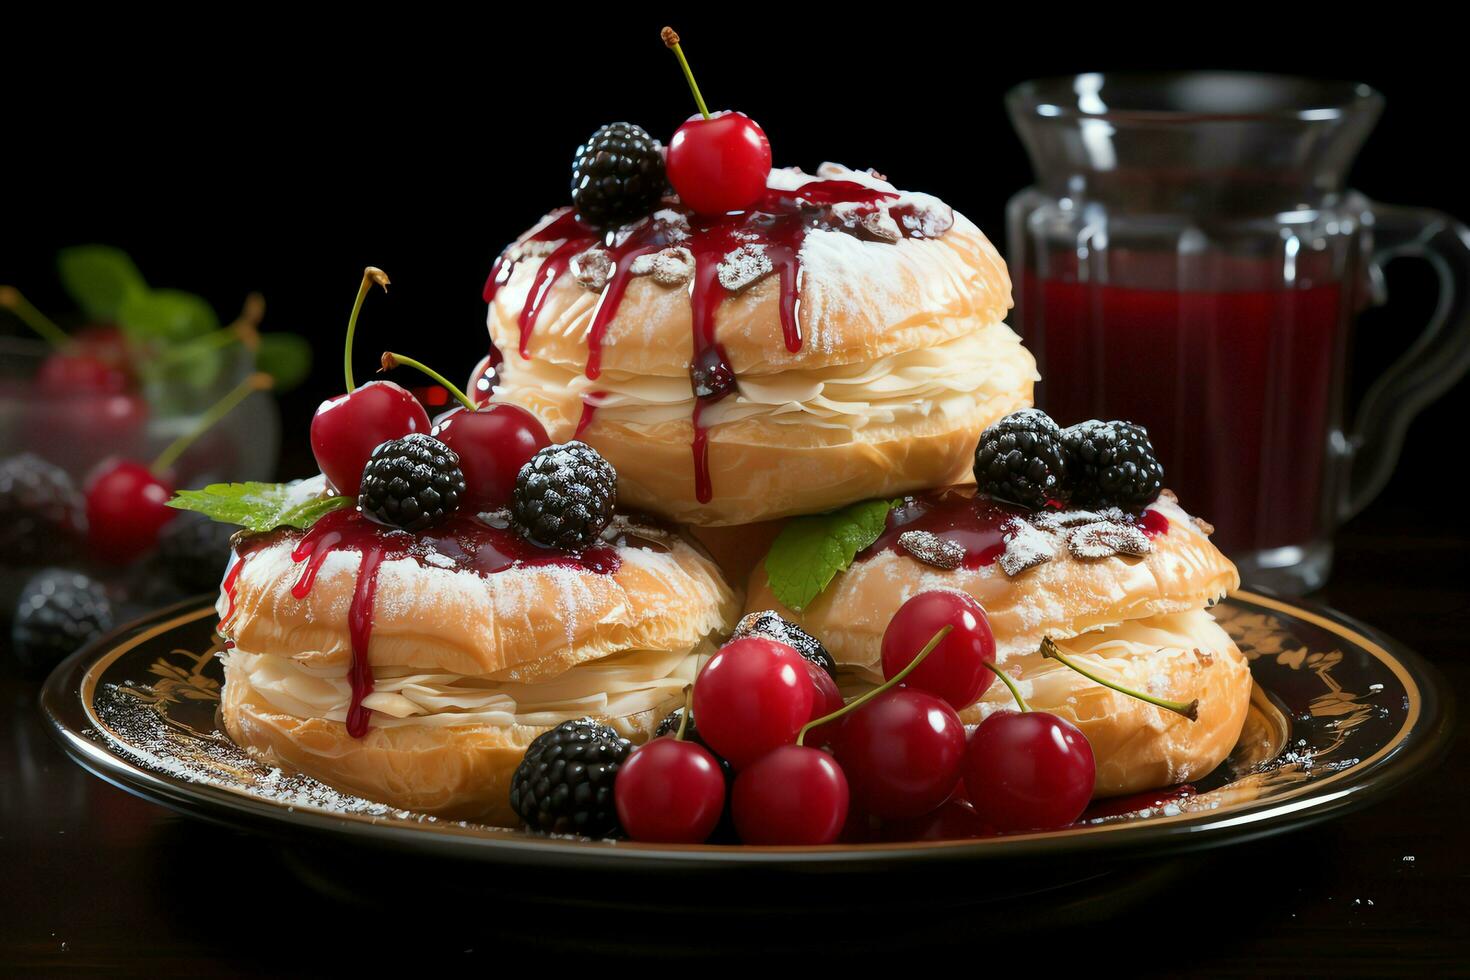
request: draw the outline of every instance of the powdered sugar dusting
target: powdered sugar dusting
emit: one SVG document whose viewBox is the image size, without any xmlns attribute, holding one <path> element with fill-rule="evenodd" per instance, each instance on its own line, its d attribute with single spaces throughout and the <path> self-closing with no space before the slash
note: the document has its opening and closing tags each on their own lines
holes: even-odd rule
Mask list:
<svg viewBox="0 0 1470 980">
<path fill-rule="evenodd" d="M 1051 560 L 1056 556 L 1054 540 L 1052 535 L 1023 520 L 1017 519 L 1008 524 L 1005 551 L 997 560 L 1004 572 L 1009 576 L 1015 576 L 1026 570 Z"/>
<path fill-rule="evenodd" d="M 717 273 L 720 284 L 726 289 L 733 292 L 746 288 L 774 271 L 774 266 L 763 244 L 747 243 L 725 254 L 718 265 Z"/>
</svg>

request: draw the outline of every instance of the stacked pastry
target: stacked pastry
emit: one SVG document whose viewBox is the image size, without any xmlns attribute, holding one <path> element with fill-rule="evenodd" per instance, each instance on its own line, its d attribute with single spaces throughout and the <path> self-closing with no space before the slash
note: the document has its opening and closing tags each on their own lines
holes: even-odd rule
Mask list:
<svg viewBox="0 0 1470 980">
<path fill-rule="evenodd" d="M 242 537 L 219 600 L 227 670 L 222 719 L 233 739 L 263 756 L 372 799 L 426 813 L 512 824 L 511 775 L 535 738 L 585 716 L 639 742 L 680 702 L 705 653 L 734 630 L 742 602 L 731 586 L 778 531 L 777 544 L 751 574 L 747 611 L 775 609 L 826 644 L 850 695 L 877 681 L 878 643 L 892 614 L 911 595 L 936 588 L 969 592 L 989 611 L 1003 669 L 1018 678 L 1032 704 L 1077 722 L 1094 746 L 1101 795 L 1175 782 L 1213 768 L 1236 741 L 1250 692 L 1243 658 L 1203 609 L 1235 584 L 1235 571 L 1158 482 L 1137 434 L 1105 426 L 1065 434 L 1030 410 L 1035 362 L 1003 319 L 1011 304 L 1006 266 L 978 228 L 937 198 L 899 190 L 878 175 L 825 164 L 816 175 L 768 168 L 750 200 L 697 209 L 664 192 L 662 150 L 618 123 L 578 154 L 613 183 L 617 210 L 574 182 L 574 207 L 553 212 L 503 252 L 486 286 L 494 368 L 489 407 L 430 422 L 406 391 L 379 381 L 323 404 L 312 430 L 326 485 L 271 504 L 287 524 Z M 1038 654 L 1047 637 L 1099 673 L 1164 697 L 1199 701 L 1194 723 L 1092 683 Z M 1008 703 L 999 685 L 964 713 L 970 723 Z M 611 792 L 587 758 L 587 790 L 605 807 Z M 854 554 L 853 507 L 870 525 Z"/>
<path fill-rule="evenodd" d="M 1236 743 L 1251 695 L 1246 661 L 1205 609 L 1238 584 L 1235 570 L 1161 484 L 1146 434 L 1126 424 L 1089 423 L 1069 429 L 1075 481 L 1064 473 L 1064 434 L 1042 414 L 1029 411 L 1035 363 L 1003 319 L 1011 304 L 1005 265 L 977 227 L 934 197 L 902 191 L 875 175 L 828 164 L 815 175 L 772 171 L 768 195 L 790 205 L 782 217 L 704 225 L 677 211 L 658 211 L 635 232 L 583 240 L 555 213 L 509 248 L 488 285 L 490 339 L 506 353 L 496 396 L 529 409 L 557 436 L 583 438 L 618 466 L 625 500 L 691 525 L 735 579 L 751 574 L 747 611 L 774 609 L 826 643 L 852 695 L 881 680 L 878 643 L 895 611 L 917 592 L 946 588 L 972 594 L 989 612 L 1002 668 L 1017 679 L 1031 704 L 1077 723 L 1095 747 L 1098 795 L 1112 795 L 1196 778 L 1218 765 Z M 771 586 L 790 550 L 760 558 L 780 525 L 753 522 L 824 513 L 874 499 L 893 501 L 881 535 L 819 592 Z M 1102 686 L 1038 652 L 1049 637 L 1078 664 L 1123 686 L 1199 706 L 1194 721 Z M 961 716 L 971 724 L 1012 701 L 999 683 Z M 1033 443 L 1013 434 L 1034 426 L 1046 428 L 1039 462 L 1026 456 Z M 1057 471 L 1037 487 L 1025 483 L 1041 462 Z M 998 464 L 984 439 L 1010 439 Z M 825 548 L 819 529 L 790 539 Z M 795 250 L 783 220 L 801 228 Z M 1118 467 L 1135 482 L 1119 486 Z"/>
</svg>

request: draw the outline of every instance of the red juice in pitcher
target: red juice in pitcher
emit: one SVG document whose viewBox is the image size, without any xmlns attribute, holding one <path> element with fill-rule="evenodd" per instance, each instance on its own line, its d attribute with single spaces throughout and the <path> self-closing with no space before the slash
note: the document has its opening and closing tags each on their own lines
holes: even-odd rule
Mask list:
<svg viewBox="0 0 1470 980">
<path fill-rule="evenodd" d="M 1333 417 L 1334 377 L 1340 352 L 1344 314 L 1340 285 L 1330 282 L 1294 288 L 1234 291 L 1183 291 L 1047 280 L 1022 283 L 1027 314 L 1026 339 L 1045 364 L 1039 403 L 1063 425 L 1093 417 L 1126 419 L 1146 426 L 1165 469 L 1166 485 L 1178 492 L 1188 509 L 1216 525 L 1215 539 L 1227 553 L 1305 544 L 1322 534 L 1325 462 Z"/>
<path fill-rule="evenodd" d="M 1236 562 L 1245 583 L 1294 594 L 1318 588 L 1329 577 L 1335 527 L 1370 502 L 1392 476 L 1409 418 L 1470 368 L 1470 229 L 1438 211 L 1377 204 L 1346 186 L 1349 167 L 1382 110 L 1383 98 L 1366 85 L 1280 75 L 1207 71 L 1119 75 L 1092 73 L 1023 82 L 1007 94 L 1007 110 L 1034 169 L 1034 182 L 1008 201 L 1006 253 L 1017 305 L 1010 320 L 1037 358 L 1043 379 L 1037 400 L 1062 426 L 1091 418 L 1131 420 L 1148 428 L 1171 487 L 1188 511 L 1215 525 L 1214 541 Z M 1383 265 L 1397 257 L 1429 261 L 1440 282 L 1439 304 L 1410 350 L 1393 364 L 1377 366 L 1377 379 L 1344 425 L 1345 350 L 1355 316 L 1366 303 L 1383 301 Z"/>
</svg>

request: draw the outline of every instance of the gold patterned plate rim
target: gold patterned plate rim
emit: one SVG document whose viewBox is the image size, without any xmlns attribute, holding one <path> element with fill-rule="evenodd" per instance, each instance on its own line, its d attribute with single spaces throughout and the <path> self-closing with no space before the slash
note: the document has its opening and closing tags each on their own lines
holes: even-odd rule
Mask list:
<svg viewBox="0 0 1470 980">
<path fill-rule="evenodd" d="M 405 851 L 494 863 L 579 867 L 775 865 L 873 867 L 897 861 L 975 861 L 1157 853 L 1216 846 L 1298 828 L 1377 800 L 1435 762 L 1449 746 L 1454 704 L 1436 670 L 1401 644 L 1333 609 L 1242 590 L 1217 605 L 1214 613 L 1249 658 L 1257 684 L 1248 732 L 1234 758 L 1205 780 L 1216 784 L 1175 806 L 1161 807 L 1054 831 L 965 840 L 842 844 L 814 847 L 689 846 L 564 838 L 423 817 L 358 800 L 348 807 L 327 788 L 293 775 L 292 793 L 264 792 L 250 761 L 219 761 L 220 752 L 237 749 L 200 714 L 218 700 L 216 646 L 200 651 L 199 636 L 212 634 L 213 605 L 200 599 L 172 607 L 118 630 L 67 659 L 47 680 L 40 700 L 54 734 L 76 763 L 120 788 L 192 816 L 279 833 L 316 833 Z M 152 681 L 112 681 L 108 672 L 159 649 L 147 668 Z M 133 712 L 131 725 L 118 722 L 119 704 Z M 184 635 L 194 635 L 193 649 L 176 645 Z M 144 731 L 135 722 L 141 716 L 154 728 Z M 309 783 L 325 795 L 300 790 Z"/>
</svg>

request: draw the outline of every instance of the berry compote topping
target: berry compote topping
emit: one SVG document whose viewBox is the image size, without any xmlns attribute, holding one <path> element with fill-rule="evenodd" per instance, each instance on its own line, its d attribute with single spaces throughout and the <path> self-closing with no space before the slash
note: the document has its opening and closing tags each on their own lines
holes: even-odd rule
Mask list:
<svg viewBox="0 0 1470 980">
<path fill-rule="evenodd" d="M 885 551 L 912 554 L 920 560 L 937 561 L 901 537 L 912 532 L 925 532 L 942 545 L 954 548 L 955 563 L 945 562 L 939 567 L 976 569 L 1000 562 L 1008 576 L 1055 557 L 1057 548 L 1066 548 L 1073 540 L 1072 551 L 1079 558 L 1096 558 L 1116 554 L 1147 553 L 1147 540 L 1169 532 L 1168 517 L 1153 508 L 1136 515 L 1112 509 L 1099 512 L 1050 508 L 1036 512 L 995 500 L 969 486 L 957 486 L 910 496 L 889 513 L 884 531 L 877 540 L 854 559 L 861 562 Z M 1084 535 L 1089 546 L 1096 543 L 1097 551 L 1083 549 Z M 1127 550 L 1130 541 L 1137 546 L 1140 537 L 1143 545 Z"/>
</svg>

